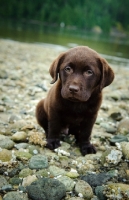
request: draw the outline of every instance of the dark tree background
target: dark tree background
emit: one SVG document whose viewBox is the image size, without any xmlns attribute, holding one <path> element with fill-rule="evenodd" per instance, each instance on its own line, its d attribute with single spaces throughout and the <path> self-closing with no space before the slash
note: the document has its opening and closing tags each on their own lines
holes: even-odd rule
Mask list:
<svg viewBox="0 0 129 200">
<path fill-rule="evenodd" d="M 39 21 L 45 24 L 59 26 L 61 23 L 67 27 L 74 27 L 78 29 L 82 29 L 91 30 L 94 26 L 98 26 L 105 32 L 109 32 L 113 27 L 121 31 L 129 31 L 129 0 L 72 0 L 18 0 L 0 0 L 0 15 L 1 19 L 11 19 L 22 20 L 20 19 L 29 20 L 34 20 Z"/>
</svg>

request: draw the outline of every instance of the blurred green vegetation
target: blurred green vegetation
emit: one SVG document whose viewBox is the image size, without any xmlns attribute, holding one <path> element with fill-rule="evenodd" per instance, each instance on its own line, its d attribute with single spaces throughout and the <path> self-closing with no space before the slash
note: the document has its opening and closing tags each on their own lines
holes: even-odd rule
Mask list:
<svg viewBox="0 0 129 200">
<path fill-rule="evenodd" d="M 94 30 L 98 32 L 110 32 L 112 29 L 117 32 L 129 32 L 129 0 L 90 0 L 46 0 L 0 0 L 0 19 L 6 19 L 25 20 L 30 21 L 34 23 L 43 23 L 44 25 L 57 26 L 66 27 L 75 30 L 79 29 L 86 30 L 91 31 L 89 30 Z"/>
</svg>

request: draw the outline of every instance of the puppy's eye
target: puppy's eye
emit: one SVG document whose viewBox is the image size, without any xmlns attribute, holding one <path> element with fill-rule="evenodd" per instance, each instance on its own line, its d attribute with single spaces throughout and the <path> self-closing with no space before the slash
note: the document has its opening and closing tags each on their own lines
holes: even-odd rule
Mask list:
<svg viewBox="0 0 129 200">
<path fill-rule="evenodd" d="M 71 73 L 73 71 L 71 67 L 69 66 L 67 66 L 66 65 L 65 70 L 67 73 Z"/>
<path fill-rule="evenodd" d="M 85 72 L 87 76 L 89 76 L 93 75 L 93 71 L 92 70 L 88 70 Z"/>
</svg>

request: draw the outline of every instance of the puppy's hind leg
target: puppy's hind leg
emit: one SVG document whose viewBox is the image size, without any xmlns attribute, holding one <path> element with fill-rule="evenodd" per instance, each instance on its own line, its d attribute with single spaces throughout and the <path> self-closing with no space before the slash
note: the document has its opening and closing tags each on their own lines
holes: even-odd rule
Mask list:
<svg viewBox="0 0 129 200">
<path fill-rule="evenodd" d="M 46 136 L 48 133 L 48 123 L 47 116 L 44 109 L 44 100 L 41 100 L 38 104 L 36 108 L 36 116 L 38 124 L 45 130 Z"/>
</svg>

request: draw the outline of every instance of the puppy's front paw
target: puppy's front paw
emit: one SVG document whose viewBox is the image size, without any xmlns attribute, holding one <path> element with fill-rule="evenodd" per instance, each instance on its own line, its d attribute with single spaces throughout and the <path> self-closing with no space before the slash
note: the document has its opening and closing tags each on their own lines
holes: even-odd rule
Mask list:
<svg viewBox="0 0 129 200">
<path fill-rule="evenodd" d="M 80 146 L 80 150 L 83 156 L 85 156 L 87 154 L 95 154 L 96 152 L 96 148 L 90 143 L 84 143 L 86 144 L 81 144 Z"/>
<path fill-rule="evenodd" d="M 55 139 L 47 139 L 47 143 L 46 147 L 50 149 L 51 150 L 58 148 L 60 145 L 60 140 L 58 139 L 53 138 Z"/>
</svg>

